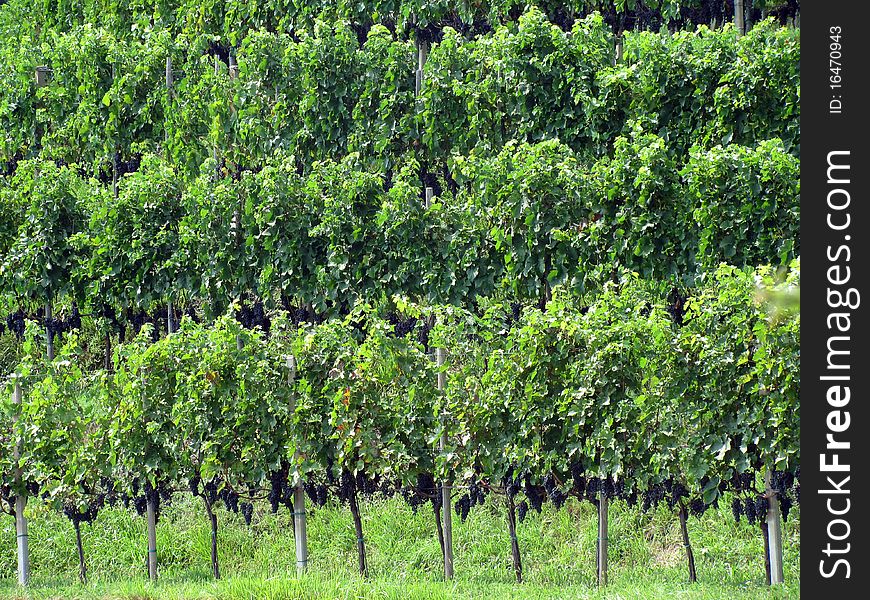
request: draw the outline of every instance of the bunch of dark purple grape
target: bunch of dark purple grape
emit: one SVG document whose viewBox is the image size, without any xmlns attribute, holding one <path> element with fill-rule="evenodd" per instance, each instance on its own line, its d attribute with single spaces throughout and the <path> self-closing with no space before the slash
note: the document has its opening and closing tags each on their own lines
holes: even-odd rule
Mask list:
<svg viewBox="0 0 870 600">
<path fill-rule="evenodd" d="M 241 325 L 248 329 L 253 329 L 258 328 L 266 332 L 270 331 L 271 323 L 270 318 L 266 315 L 262 301 L 258 300 L 252 305 L 242 304 L 240 308 L 236 313 L 236 318 Z"/>
</svg>

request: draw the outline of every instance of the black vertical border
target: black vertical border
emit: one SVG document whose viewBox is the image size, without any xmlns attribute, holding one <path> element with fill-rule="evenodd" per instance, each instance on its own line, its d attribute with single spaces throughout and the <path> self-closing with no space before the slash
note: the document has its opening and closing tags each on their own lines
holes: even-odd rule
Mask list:
<svg viewBox="0 0 870 600">
<path fill-rule="evenodd" d="M 801 377 L 801 593 L 808 598 L 866 598 L 870 587 L 870 559 L 868 555 L 867 522 L 870 494 L 865 492 L 870 462 L 870 418 L 868 414 L 870 367 L 870 340 L 867 328 L 870 293 L 867 284 L 870 231 L 867 187 L 870 171 L 865 135 L 870 104 L 866 80 L 870 74 L 869 30 L 865 18 L 866 2 L 831 1 L 827 2 L 805 2 L 801 8 L 801 248 L 802 276 Z M 829 335 L 849 335 L 849 370 L 836 372 L 850 375 L 851 401 L 839 410 L 849 411 L 850 425 L 846 432 L 834 434 L 838 441 L 849 441 L 850 449 L 838 451 L 840 463 L 851 465 L 848 473 L 822 473 L 819 456 L 827 451 L 829 464 L 833 450 L 826 450 L 829 411 L 838 410 L 828 404 L 826 394 L 832 382 L 819 379 L 832 373 L 827 367 Z M 848 230 L 836 231 L 828 227 L 828 193 L 835 188 L 847 189 L 850 199 L 848 208 L 832 216 L 841 223 L 847 210 L 851 220 Z M 850 181 L 847 185 L 828 184 L 828 154 L 833 151 L 848 151 L 848 160 Z M 831 27 L 841 27 L 842 88 L 831 88 Z M 862 296 L 856 309 L 830 307 L 827 298 L 829 288 L 844 291 L 853 286 Z M 848 334 L 827 329 L 829 313 L 849 311 L 852 325 Z M 828 524 L 838 517 L 850 522 L 849 537 L 839 542 L 829 539 Z M 850 282 L 836 287 L 828 281 L 828 269 L 835 264 L 841 264 L 840 278 L 850 266 Z M 829 261 L 829 255 L 845 244 L 851 249 L 851 260 Z M 843 507 L 847 496 L 851 503 L 849 511 L 840 517 L 829 514 L 827 500 L 833 499 L 835 510 Z M 831 578 L 822 576 L 822 568 L 829 573 L 838 557 L 849 561 L 849 577 L 841 563 Z M 850 494 L 836 495 L 821 492 L 832 487 L 826 477 L 830 476 Z M 831 100 L 841 100 L 843 112 L 834 115 L 830 109 Z M 849 549 L 845 554 L 824 554 L 830 542 L 832 548 Z M 837 537 L 846 530 L 841 523 L 832 526 Z M 834 201 L 842 203 L 845 196 L 837 192 Z M 843 475 L 851 476 L 847 484 L 842 484 Z"/>
</svg>

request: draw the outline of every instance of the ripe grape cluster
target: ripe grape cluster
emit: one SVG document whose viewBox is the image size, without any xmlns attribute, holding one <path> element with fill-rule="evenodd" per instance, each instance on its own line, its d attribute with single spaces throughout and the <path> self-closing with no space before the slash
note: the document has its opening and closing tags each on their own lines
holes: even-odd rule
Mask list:
<svg viewBox="0 0 870 600">
<path fill-rule="evenodd" d="M 206 50 L 206 54 L 210 56 L 216 57 L 223 63 L 228 65 L 231 47 L 212 40 L 209 44 Z"/>
<path fill-rule="evenodd" d="M 317 324 L 321 323 L 325 320 L 325 316 L 318 313 L 303 306 L 297 306 L 292 304 L 289 299 L 285 295 L 282 299 L 282 304 L 284 309 L 289 315 L 291 321 L 296 327 L 303 323 L 312 323 Z"/>
<path fill-rule="evenodd" d="M 754 525 L 755 523 L 764 519 L 770 507 L 768 499 L 765 497 L 756 493 L 749 493 L 741 495 L 736 495 L 732 500 L 732 512 L 736 522 L 739 522 L 741 515 L 745 516 L 750 525 Z"/>
<path fill-rule="evenodd" d="M 502 478 L 501 482 L 501 486 L 505 491 L 509 498 L 513 498 L 521 491 L 522 481 L 522 476 L 518 475 L 514 476 L 515 467 L 511 466 Z"/>
<path fill-rule="evenodd" d="M 266 332 L 270 331 L 271 323 L 270 318 L 266 315 L 262 301 L 257 301 L 252 305 L 242 304 L 240 308 L 236 313 L 236 318 L 241 325 L 248 329 L 252 329 L 259 328 Z"/>
<path fill-rule="evenodd" d="M 26 315 L 21 309 L 8 315 L 5 320 L 6 328 L 19 339 L 23 339 L 26 326 Z"/>
<path fill-rule="evenodd" d="M 112 330 L 113 330 L 119 335 L 119 339 L 124 340 L 126 336 L 126 323 L 118 318 L 117 314 L 114 308 L 105 303 L 96 311 L 95 316 L 104 318 L 108 321 Z"/>
<path fill-rule="evenodd" d="M 690 514 L 696 517 L 701 517 L 706 511 L 710 506 L 706 503 L 700 498 L 694 498 L 689 504 L 689 510 Z"/>
<path fill-rule="evenodd" d="M 391 312 L 386 315 L 386 320 L 393 328 L 392 336 L 397 337 L 404 337 L 415 333 L 414 339 L 423 346 L 425 351 L 429 351 L 429 336 L 432 326 L 428 319 L 419 319 L 416 317 L 405 317 L 394 312 Z"/>
<path fill-rule="evenodd" d="M 148 323 L 153 325 L 151 336 L 153 343 L 160 339 L 160 330 L 166 331 L 167 315 L 167 307 L 164 305 L 155 307 L 150 315 L 145 311 L 128 308 L 125 313 L 125 320 L 132 326 L 133 334 L 138 335 L 144 325 Z M 177 329 L 178 324 L 177 318 L 174 314 L 173 323 L 173 329 Z"/>
<path fill-rule="evenodd" d="M 486 497 L 486 487 L 483 482 L 475 477 L 471 477 L 466 480 L 467 492 L 461 496 L 454 504 L 454 510 L 463 523 L 466 519 L 472 507 L 484 504 Z"/>
<path fill-rule="evenodd" d="M 780 505 L 780 509 L 784 521 L 787 521 L 791 510 L 795 502 L 799 502 L 800 489 L 799 476 L 799 466 L 794 473 L 786 471 L 780 471 L 774 470 L 771 474 L 771 487 L 775 492 Z"/>
<path fill-rule="evenodd" d="M 339 482 L 337 496 L 340 502 L 347 503 L 353 498 L 356 492 L 356 483 L 354 477 L 347 469 L 343 469 L 339 478 Z"/>
<path fill-rule="evenodd" d="M 393 327 L 393 335 L 396 337 L 404 337 L 414 330 L 418 320 L 416 317 L 403 318 L 395 312 L 389 312 L 386 317 L 387 322 Z"/>
<path fill-rule="evenodd" d="M 104 506 L 105 500 L 105 495 L 97 495 L 94 499 L 87 503 L 83 510 L 77 505 L 70 501 L 63 503 L 63 514 L 75 525 L 82 523 L 93 523 L 100 509 Z"/>
<path fill-rule="evenodd" d="M 526 501 L 522 501 L 516 506 L 518 522 L 523 523 L 528 512 L 529 507 Z"/>
<path fill-rule="evenodd" d="M 730 486 L 733 491 L 738 492 L 746 492 L 755 491 L 755 486 L 756 474 L 752 471 L 745 471 L 741 473 L 734 472 L 730 481 Z"/>
<path fill-rule="evenodd" d="M 143 486 L 137 476 L 131 483 L 131 494 L 124 493 L 120 495 L 120 500 L 123 504 L 125 508 L 129 509 L 131 504 L 139 516 L 145 516 L 149 500 L 153 501 L 154 505 L 156 521 L 159 521 L 162 505 L 168 505 L 171 501 L 173 490 L 162 481 L 158 481 L 156 487 L 151 484 L 147 479 Z"/>
<path fill-rule="evenodd" d="M 269 477 L 270 488 L 268 498 L 272 513 L 277 513 L 280 506 L 284 506 L 293 512 L 293 489 L 288 482 L 289 465 L 286 461 L 282 461 L 281 467 L 270 472 Z"/>
<path fill-rule="evenodd" d="M 113 159 L 117 172 L 119 178 L 128 173 L 134 173 L 138 171 L 141 165 L 141 153 L 132 153 L 127 161 L 123 159 L 120 152 L 116 152 Z M 108 185 L 112 183 L 113 177 L 113 169 L 104 167 L 100 169 L 97 177 L 100 183 L 104 185 Z M 87 176 L 83 169 L 78 173 L 83 177 Z"/>
<path fill-rule="evenodd" d="M 543 504 L 547 497 L 546 491 L 544 487 L 539 485 L 535 485 L 532 481 L 531 474 L 527 471 L 524 475 L 524 481 L 523 492 L 530 505 L 536 512 L 541 513 Z"/>
<path fill-rule="evenodd" d="M 437 502 L 440 507 L 441 499 L 432 473 L 418 473 L 416 483 L 413 489 L 402 489 L 402 496 L 415 514 L 420 506 L 432 500 L 433 505 Z"/>
<path fill-rule="evenodd" d="M 510 305 L 510 311 L 505 316 L 505 324 L 504 335 L 507 336 L 508 332 L 513 328 L 514 324 L 518 322 L 522 316 L 523 306 L 520 302 L 512 302 Z"/>
<path fill-rule="evenodd" d="M 568 496 L 557 486 L 555 476 L 551 473 L 545 476 L 543 485 L 546 493 L 551 502 L 552 502 L 557 510 L 563 506 Z"/>
<path fill-rule="evenodd" d="M 685 304 L 688 297 L 677 288 L 673 287 L 670 292 L 667 299 L 669 304 L 666 309 L 676 325 L 682 326 L 684 322 L 685 310 Z"/>
<path fill-rule="evenodd" d="M 243 502 L 239 505 L 239 509 L 245 521 L 246 525 L 250 527 L 252 521 L 253 511 L 254 508 L 252 503 L 248 502 Z"/>
<path fill-rule="evenodd" d="M 76 330 L 81 329 L 81 316 L 78 308 L 74 303 L 69 313 L 64 317 L 55 316 L 50 318 L 46 318 L 44 309 L 39 309 L 35 314 L 29 315 L 20 309 L 7 315 L 0 325 L 0 335 L 4 334 L 7 329 L 19 339 L 23 339 L 26 328 L 26 320 L 34 320 L 54 337 Z"/>
<path fill-rule="evenodd" d="M 311 500 L 313 504 L 319 507 L 323 507 L 326 503 L 328 498 L 328 487 L 322 483 L 318 483 L 312 478 L 308 478 L 304 484 L 304 488 L 307 495 Z"/>
</svg>

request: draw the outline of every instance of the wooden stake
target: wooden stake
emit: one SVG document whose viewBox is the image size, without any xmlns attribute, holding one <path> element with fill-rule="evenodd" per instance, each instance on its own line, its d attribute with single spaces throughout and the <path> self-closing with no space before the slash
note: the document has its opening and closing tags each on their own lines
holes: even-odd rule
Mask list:
<svg viewBox="0 0 870 600">
<path fill-rule="evenodd" d="M 35 82 L 37 89 L 45 86 L 48 84 L 49 74 L 52 70 L 46 66 L 37 66 L 35 69 Z"/>
<path fill-rule="evenodd" d="M 415 88 L 415 95 L 418 96 L 422 93 L 424 65 L 428 57 L 428 43 L 422 42 L 417 42 L 418 60 L 418 67 L 416 71 Z"/>
<path fill-rule="evenodd" d="M 734 19 L 735 27 L 738 33 L 738 35 L 742 35 L 745 31 L 744 26 L 744 7 L 743 0 L 734 0 Z"/>
<path fill-rule="evenodd" d="M 111 335 L 108 331 L 105 335 L 105 354 L 104 367 L 107 372 L 110 373 L 112 372 L 112 350 Z M 119 340 L 119 343 L 123 343 L 123 340 Z"/>
<path fill-rule="evenodd" d="M 156 581 L 158 577 L 157 566 L 156 511 L 156 503 L 152 497 L 157 493 L 152 494 L 148 494 L 148 486 L 146 486 L 146 519 L 147 523 L 148 555 L 147 559 L 149 579 L 152 581 Z M 172 325 L 172 303 L 167 303 L 167 336 L 173 334 Z"/>
<path fill-rule="evenodd" d="M 147 501 L 146 506 L 147 534 L 148 542 L 148 555 L 147 560 L 149 580 L 156 581 L 158 577 L 157 570 L 157 552 L 156 529 L 156 507 L 153 498 L 153 494 L 148 494 L 146 486 Z"/>
<path fill-rule="evenodd" d="M 597 578 L 599 587 L 607 586 L 608 551 L 608 500 L 602 489 L 599 493 L 598 521 L 597 566 Z"/>
<path fill-rule="evenodd" d="M 174 83 L 173 79 L 172 62 L 171 57 L 167 54 L 165 70 L 165 83 L 167 91 L 167 98 L 171 100 L 172 88 Z M 169 133 L 164 121 L 164 142 L 168 144 L 169 137 Z"/>
<path fill-rule="evenodd" d="M 443 525 L 443 539 L 444 571 L 446 580 L 452 579 L 454 575 L 452 532 L 451 491 L 452 487 L 450 481 L 444 481 L 441 486 Z M 442 412 L 441 423 L 443 429 L 440 441 L 440 448 L 443 453 L 448 444 L 448 438 L 446 430 L 446 414 Z M 443 367 L 445 360 L 445 352 L 443 348 L 436 348 L 436 363 L 438 367 Z M 440 391 L 446 388 L 446 373 L 440 370 L 437 376 L 437 387 Z M 426 187 L 427 208 L 431 200 L 432 187 Z"/>
<path fill-rule="evenodd" d="M 168 91 L 173 87 L 174 79 L 173 77 L 172 62 L 171 56 L 167 55 L 166 61 L 165 72 L 165 84 Z"/>
<path fill-rule="evenodd" d="M 47 357 L 49 361 L 53 360 L 55 356 L 54 347 L 54 338 L 53 333 L 50 328 L 50 322 L 53 318 L 53 314 L 51 302 L 50 301 L 46 303 L 45 310 L 47 341 Z"/>
<path fill-rule="evenodd" d="M 301 477 L 297 477 L 294 487 L 293 497 L 294 521 L 294 532 L 296 551 L 296 561 L 297 573 L 302 574 L 307 570 L 308 562 L 307 527 L 307 516 L 304 486 Z M 295 394 L 292 390 L 297 371 L 295 355 L 287 356 L 288 382 L 291 388 L 290 401 L 290 413 L 295 412 Z M 299 460 L 298 450 L 294 455 L 294 461 L 298 466 Z"/>
<path fill-rule="evenodd" d="M 116 139 L 116 142 L 112 158 L 112 184 L 113 196 L 117 201 L 119 192 L 118 186 L 119 174 L 119 145 Z M 112 77 L 113 83 L 116 79 L 116 67 L 114 63 L 112 65 Z"/>
<path fill-rule="evenodd" d="M 219 59 L 216 53 L 214 57 L 214 74 L 217 75 L 219 74 Z M 213 146 L 213 157 L 215 161 L 217 170 L 220 168 L 217 166 L 218 154 L 217 146 L 216 142 Z"/>
<path fill-rule="evenodd" d="M 29 547 L 28 526 L 25 511 L 27 499 L 25 496 L 17 495 L 15 501 L 15 514 L 18 556 L 18 583 L 22 586 L 27 586 L 30 578 L 30 566 Z"/>
<path fill-rule="evenodd" d="M 782 534 L 782 523 L 779 502 L 775 492 L 771 487 L 771 471 L 769 468 L 765 474 L 765 484 L 766 490 L 765 494 L 768 500 L 769 506 L 765 520 L 767 525 L 769 542 L 771 585 L 784 584 L 783 559 Z"/>
<path fill-rule="evenodd" d="M 228 65 L 229 75 L 230 79 L 234 79 L 238 78 L 239 68 L 235 57 L 233 53 L 231 52 L 228 59 L 229 64 Z"/>
<path fill-rule="evenodd" d="M 27 586 L 30 578 L 30 566 L 28 528 L 25 512 L 27 497 L 22 495 L 16 495 L 14 508 L 15 516 L 17 543 L 18 571 L 18 582 L 20 586 Z M 16 378 L 13 391 L 13 404 L 20 406 L 22 402 L 22 391 L 19 383 Z M 20 460 L 22 450 L 23 440 L 19 438 L 13 450 L 13 456 L 16 463 Z M 16 485 L 21 485 L 22 472 L 20 467 L 16 467 L 14 476 Z M 14 422 L 18 420 L 16 415 Z"/>
</svg>

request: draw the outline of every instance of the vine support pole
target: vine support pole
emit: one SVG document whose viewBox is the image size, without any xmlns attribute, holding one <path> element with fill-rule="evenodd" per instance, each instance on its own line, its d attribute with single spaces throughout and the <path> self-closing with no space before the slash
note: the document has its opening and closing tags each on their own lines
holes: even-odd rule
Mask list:
<svg viewBox="0 0 870 600">
<path fill-rule="evenodd" d="M 149 580 L 154 581 L 158 580 L 157 561 L 157 537 L 156 533 L 157 515 L 157 511 L 155 498 L 158 492 L 155 490 L 150 494 L 147 488 L 151 486 L 146 486 L 146 514 L 148 549 L 148 555 L 147 560 Z M 173 313 L 172 302 L 167 302 L 167 337 L 173 333 L 172 319 Z"/>
<path fill-rule="evenodd" d="M 423 71 L 425 63 L 428 57 L 428 43 L 418 41 L 417 43 L 418 65 L 415 78 L 415 95 L 418 96 L 422 93 L 423 79 Z"/>
<path fill-rule="evenodd" d="M 167 103 L 171 100 L 174 81 L 173 80 L 173 68 L 171 56 L 167 50 L 167 54 L 165 70 L 165 83 L 167 94 Z M 169 139 L 169 132 L 164 120 L 164 146 L 168 145 Z M 164 156 L 168 156 L 168 152 L 165 149 Z"/>
<path fill-rule="evenodd" d="M 293 489 L 294 531 L 296 554 L 296 566 L 298 575 L 307 571 L 308 559 L 307 529 L 304 485 L 301 476 L 297 476 Z M 291 391 L 290 398 L 290 413 L 295 412 L 295 393 L 291 390 L 296 377 L 297 367 L 295 356 L 289 354 L 287 358 L 288 380 Z M 294 461 L 298 466 L 299 460 L 298 450 L 294 455 Z"/>
<path fill-rule="evenodd" d="M 452 579 L 454 575 L 453 548 L 452 539 L 451 486 L 450 481 L 444 480 L 441 487 L 443 526 L 443 537 L 444 569 L 445 579 Z M 446 414 L 442 412 L 441 423 L 443 429 L 440 441 L 440 451 L 444 451 L 449 443 L 446 428 Z M 445 364 L 445 348 L 436 348 L 436 363 L 439 369 Z M 437 375 L 437 387 L 440 391 L 446 388 L 446 374 L 440 369 Z M 432 187 L 426 187 L 427 208 L 431 199 Z"/>
<path fill-rule="evenodd" d="M 745 30 L 744 29 L 744 4 L 743 0 L 734 0 L 734 19 L 735 27 L 739 35 L 743 35 Z"/>
<path fill-rule="evenodd" d="M 53 319 L 52 301 L 48 301 L 45 306 L 46 333 L 47 335 L 47 358 L 49 361 L 53 360 L 55 355 L 54 346 L 54 338 L 52 330 L 51 320 Z"/>
<path fill-rule="evenodd" d="M 779 502 L 775 492 L 771 487 L 771 472 L 769 468 L 765 474 L 765 494 L 768 500 L 769 506 L 765 519 L 767 526 L 767 536 L 769 540 L 770 580 L 771 586 L 784 583 L 782 536 L 782 523 Z"/>
<path fill-rule="evenodd" d="M 148 552 L 147 561 L 149 578 L 152 582 L 157 580 L 157 551 L 156 528 L 156 507 L 153 498 L 153 494 L 149 494 L 146 489 L 147 498 L 146 503 L 147 537 L 148 543 Z"/>
<path fill-rule="evenodd" d="M 27 496 L 16 494 L 14 510 L 15 516 L 17 544 L 18 572 L 18 582 L 20 586 L 27 586 L 30 578 L 30 563 L 28 529 L 27 519 L 24 514 L 27 500 Z M 20 406 L 22 402 L 22 392 L 20 384 L 16 378 L 13 391 L 13 404 Z M 13 450 L 13 456 L 17 464 L 21 456 L 23 440 L 19 438 Z M 22 474 L 20 467 L 15 468 L 15 483 L 20 486 Z"/>
<path fill-rule="evenodd" d="M 597 558 L 597 582 L 599 587 L 603 587 L 607 585 L 608 554 L 608 500 L 603 491 L 599 491 L 598 523 Z"/>
<path fill-rule="evenodd" d="M 218 152 L 217 141 L 214 142 L 212 150 L 212 154 L 216 164 L 216 170 L 221 171 L 217 165 L 218 157 Z M 214 74 L 217 76 L 219 73 L 219 59 L 216 53 L 214 59 Z"/>
</svg>

